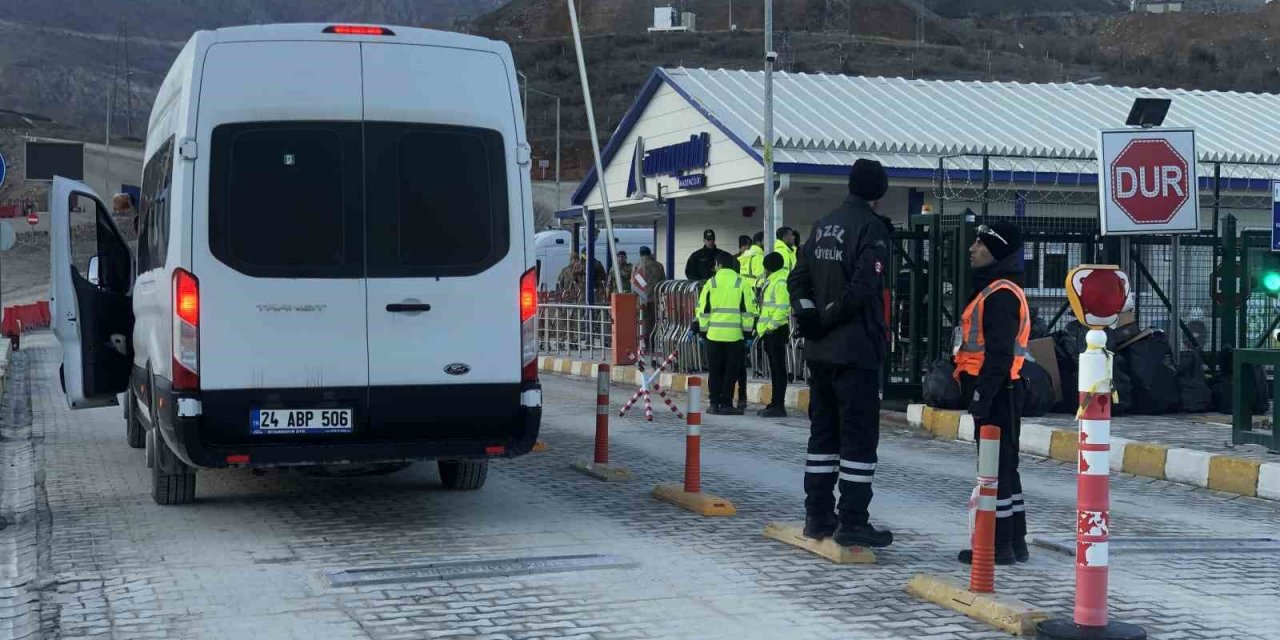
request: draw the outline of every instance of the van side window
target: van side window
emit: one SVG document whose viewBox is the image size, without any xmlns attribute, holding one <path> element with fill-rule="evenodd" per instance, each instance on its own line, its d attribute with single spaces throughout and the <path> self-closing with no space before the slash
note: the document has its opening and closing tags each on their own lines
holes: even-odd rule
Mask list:
<svg viewBox="0 0 1280 640">
<path fill-rule="evenodd" d="M 141 273 L 163 266 L 167 253 L 174 145 L 174 137 L 169 137 L 146 162 L 143 173 L 142 195 L 138 214 L 141 220 L 137 252 L 137 270 Z"/>
<path fill-rule="evenodd" d="M 361 123 L 281 122 L 222 125 L 214 129 L 212 140 L 209 215 L 211 253 L 222 262 L 247 275 L 261 277 L 363 277 L 363 252 Z"/>
<path fill-rule="evenodd" d="M 503 136 L 496 131 L 469 127 L 376 122 L 366 123 L 366 210 L 369 238 L 369 277 L 428 277 L 477 275 L 500 261 L 509 251 L 511 227 Z"/>
</svg>

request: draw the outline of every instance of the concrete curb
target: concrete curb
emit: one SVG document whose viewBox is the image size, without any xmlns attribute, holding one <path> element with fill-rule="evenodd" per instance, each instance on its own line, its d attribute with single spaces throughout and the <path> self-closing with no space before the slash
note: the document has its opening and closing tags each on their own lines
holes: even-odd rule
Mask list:
<svg viewBox="0 0 1280 640">
<path fill-rule="evenodd" d="M 1264 463 L 1260 461 L 1120 438 L 1112 438 L 1111 465 L 1113 471 L 1170 481 L 1239 495 L 1280 501 L 1280 463 Z M 1026 420 L 1021 427 L 1020 450 L 1024 453 L 1074 463 L 1077 459 L 1077 434 L 1073 431 L 1058 429 Z M 972 441 L 972 418 L 964 411 L 938 409 L 920 404 L 908 405 L 906 415 L 909 426 L 928 432 L 937 438 Z"/>
</svg>

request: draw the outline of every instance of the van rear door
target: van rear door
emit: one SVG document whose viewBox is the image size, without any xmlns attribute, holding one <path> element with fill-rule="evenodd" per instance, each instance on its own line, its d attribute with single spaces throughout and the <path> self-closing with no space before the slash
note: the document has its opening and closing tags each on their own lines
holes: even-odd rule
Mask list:
<svg viewBox="0 0 1280 640">
<path fill-rule="evenodd" d="M 367 231 L 370 406 L 374 421 L 392 437 L 481 437 L 486 425 L 509 424 L 518 411 L 521 362 L 519 283 L 526 264 L 521 181 L 517 171 L 510 170 L 516 157 L 518 111 L 503 58 L 492 52 L 418 45 L 363 43 Z"/>
<path fill-rule="evenodd" d="M 226 389 L 226 415 L 235 422 L 221 438 L 247 437 L 249 411 L 265 407 L 264 400 L 281 409 L 313 409 L 319 401 L 355 409 L 357 426 L 367 418 L 363 413 L 368 377 L 365 306 L 361 73 L 358 42 L 222 42 L 212 45 L 204 62 L 198 116 L 199 156 L 193 197 L 192 270 L 201 283 L 200 386 L 206 394 Z M 281 389 L 299 389 L 325 396 L 310 398 Z"/>
</svg>

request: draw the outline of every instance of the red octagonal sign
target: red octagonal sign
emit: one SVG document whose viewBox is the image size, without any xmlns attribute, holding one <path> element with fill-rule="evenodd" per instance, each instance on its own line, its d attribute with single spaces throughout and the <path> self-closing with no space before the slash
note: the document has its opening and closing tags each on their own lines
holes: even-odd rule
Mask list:
<svg viewBox="0 0 1280 640">
<path fill-rule="evenodd" d="M 1136 224 L 1167 224 L 1188 200 L 1190 189 L 1190 169 L 1187 160 L 1165 139 L 1161 138 L 1133 139 L 1116 157 L 1110 168 L 1113 201 Z"/>
</svg>

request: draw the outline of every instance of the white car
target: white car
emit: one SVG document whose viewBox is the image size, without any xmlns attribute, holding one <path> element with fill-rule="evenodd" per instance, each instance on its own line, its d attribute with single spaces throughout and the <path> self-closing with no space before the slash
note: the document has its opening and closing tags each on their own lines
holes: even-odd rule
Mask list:
<svg viewBox="0 0 1280 640">
<path fill-rule="evenodd" d="M 147 449 L 156 503 L 175 504 L 193 501 L 196 468 L 306 465 L 435 459 L 447 488 L 468 489 L 483 485 L 489 458 L 517 456 L 532 449 L 540 425 L 541 395 L 536 366 L 536 283 L 529 158 L 513 62 L 508 45 L 476 37 L 402 27 L 302 24 L 198 31 L 181 51 L 160 88 L 149 122 L 136 263 L 101 199 L 86 185 L 58 178 L 52 188 L 52 326 L 63 348 L 63 389 L 73 410 L 113 404 L 125 393 L 129 444 Z M 71 210 L 86 199 L 96 202 L 96 256 L 73 256 Z"/>
</svg>

